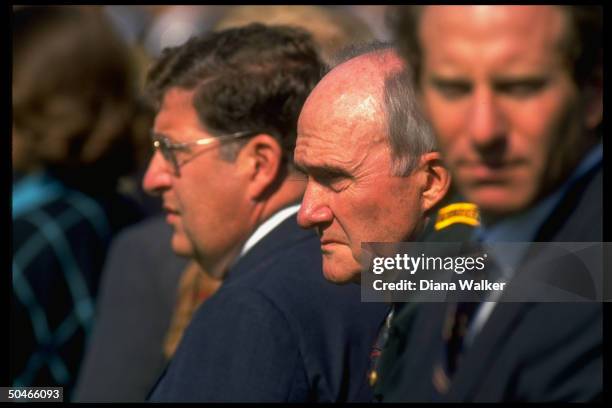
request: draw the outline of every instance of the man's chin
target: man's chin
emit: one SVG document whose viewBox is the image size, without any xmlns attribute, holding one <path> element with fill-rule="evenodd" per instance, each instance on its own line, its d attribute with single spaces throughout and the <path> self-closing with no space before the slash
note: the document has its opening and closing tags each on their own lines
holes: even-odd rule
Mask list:
<svg viewBox="0 0 612 408">
<path fill-rule="evenodd" d="M 523 189 L 499 188 L 489 187 L 469 190 L 465 192 L 466 198 L 477 205 L 483 216 L 492 220 L 501 217 L 507 217 L 524 210 L 529 207 L 533 200 L 532 193 Z"/>
<path fill-rule="evenodd" d="M 355 283 L 359 284 L 361 280 L 361 274 L 359 269 L 355 270 L 354 268 L 343 268 L 336 265 L 326 265 L 325 260 L 323 263 L 323 274 L 326 280 L 332 283 L 342 285 L 351 283 Z"/>
<path fill-rule="evenodd" d="M 183 257 L 192 258 L 194 254 L 193 248 L 190 242 L 183 237 L 174 234 L 171 240 L 171 246 L 174 253 L 179 256 Z"/>
</svg>

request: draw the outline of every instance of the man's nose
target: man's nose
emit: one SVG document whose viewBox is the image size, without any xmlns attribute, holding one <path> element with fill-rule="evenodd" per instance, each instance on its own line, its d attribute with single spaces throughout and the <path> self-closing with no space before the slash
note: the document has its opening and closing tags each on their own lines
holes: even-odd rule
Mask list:
<svg viewBox="0 0 612 408">
<path fill-rule="evenodd" d="M 159 151 L 156 151 L 150 160 L 146 171 L 144 175 L 142 185 L 144 190 L 151 195 L 158 195 L 171 186 L 172 180 L 172 176 L 170 172 L 170 168 Z"/>
<path fill-rule="evenodd" d="M 486 88 L 477 90 L 467 119 L 469 122 L 470 136 L 474 144 L 482 148 L 486 148 L 497 144 L 505 137 L 507 130 L 507 121 L 503 110 L 496 98 L 495 93 L 490 89 Z"/>
<path fill-rule="evenodd" d="M 323 223 L 330 223 L 333 219 L 333 213 L 325 199 L 324 195 L 320 188 L 310 180 L 307 185 L 297 217 L 298 224 L 303 228 L 312 228 Z"/>
</svg>

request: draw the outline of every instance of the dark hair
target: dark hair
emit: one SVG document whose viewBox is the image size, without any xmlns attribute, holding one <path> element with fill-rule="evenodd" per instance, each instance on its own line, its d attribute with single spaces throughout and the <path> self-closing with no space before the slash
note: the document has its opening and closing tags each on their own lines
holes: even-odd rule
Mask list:
<svg viewBox="0 0 612 408">
<path fill-rule="evenodd" d="M 603 62 L 603 11 L 601 6 L 558 6 L 564 11 L 568 21 L 565 34 L 560 45 L 562 50 L 565 54 L 572 69 L 574 80 L 580 87 L 591 78 L 595 71 Z M 412 79 L 418 86 L 422 69 L 422 52 L 418 38 L 420 18 L 423 6 L 395 6 L 388 9 L 386 18 L 396 41 L 398 49 L 412 67 L 413 74 Z"/>
<path fill-rule="evenodd" d="M 134 154 L 137 144 L 133 118 L 139 110 L 131 56 L 127 47 L 116 34 L 110 23 L 99 10 L 72 6 L 31 6 L 13 9 L 13 92 L 12 96 L 14 136 L 28 151 L 27 158 L 19 166 L 41 166 L 53 171 L 66 182 L 82 188 L 103 183 L 113 189 L 118 177 L 131 171 L 136 164 Z M 17 170 L 24 170 L 15 163 Z"/>
<path fill-rule="evenodd" d="M 386 114 L 387 139 L 391 152 L 393 163 L 393 174 L 401 176 L 409 175 L 417 166 L 419 159 L 423 154 L 437 150 L 436 140 L 429 124 L 424 118 L 419 107 L 414 90 L 408 74 L 409 68 L 400 71 L 394 72 L 386 76 L 384 84 L 384 101 L 383 108 Z M 341 64 L 359 56 L 387 51 L 397 52 L 392 44 L 387 42 L 375 41 L 374 42 L 352 45 L 340 51 L 332 60 L 332 65 L 327 68 L 331 70 Z"/>
<path fill-rule="evenodd" d="M 215 135 L 246 131 L 267 133 L 276 138 L 283 149 L 285 159 L 292 163 L 298 117 L 304 101 L 322 75 L 323 65 L 310 34 L 301 29 L 284 26 L 267 26 L 260 24 L 252 24 L 247 26 L 215 32 L 192 38 L 182 46 L 165 49 L 147 76 L 147 88 L 152 101 L 159 107 L 165 93 L 174 87 L 195 91 L 193 104 L 203 128 Z M 223 158 L 233 160 L 237 154 L 236 143 L 225 145 L 221 152 Z"/>
<path fill-rule="evenodd" d="M 565 53 L 573 69 L 574 80 L 580 86 L 584 85 L 592 76 L 596 68 L 603 63 L 603 10 L 601 6 L 560 6 L 566 13 L 568 19 L 569 25 L 566 35 L 560 47 Z"/>
</svg>

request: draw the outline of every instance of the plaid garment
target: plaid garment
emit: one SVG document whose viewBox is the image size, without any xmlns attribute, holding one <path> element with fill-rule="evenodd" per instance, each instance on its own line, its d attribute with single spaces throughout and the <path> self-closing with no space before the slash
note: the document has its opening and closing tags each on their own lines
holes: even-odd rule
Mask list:
<svg viewBox="0 0 612 408">
<path fill-rule="evenodd" d="M 22 194 L 24 189 L 14 189 L 13 212 L 13 259 L 12 263 L 11 342 L 10 373 L 12 386 L 64 386 L 64 396 L 69 397 L 75 382 L 87 338 L 93 323 L 95 298 L 105 256 L 113 230 L 107 212 L 101 203 L 82 193 L 64 188 L 61 184 L 47 177 L 30 184 L 26 190 L 31 194 Z M 26 195 L 30 198 L 27 205 L 22 205 L 18 199 Z"/>
</svg>

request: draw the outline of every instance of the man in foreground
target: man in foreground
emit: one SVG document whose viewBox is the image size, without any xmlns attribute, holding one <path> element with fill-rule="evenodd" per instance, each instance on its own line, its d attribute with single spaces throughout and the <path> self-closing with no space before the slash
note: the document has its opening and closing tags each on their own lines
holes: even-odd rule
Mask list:
<svg viewBox="0 0 612 408">
<path fill-rule="evenodd" d="M 370 347 L 387 310 L 384 305 L 360 303 L 359 288 L 330 285 L 321 277 L 319 244 L 314 234 L 298 229 L 295 216 L 306 184 L 292 166 L 296 119 L 302 104 L 323 69 L 311 38 L 302 30 L 256 24 L 191 39 L 183 46 L 167 50 L 149 73 L 148 86 L 159 105 L 154 127 L 154 145 L 157 149 L 143 181 L 146 190 L 161 195 L 168 222 L 175 228 L 171 243 L 175 252 L 191 255 L 208 274 L 225 279 L 222 287 L 197 310 L 167 370 L 150 395 L 152 401 L 362 401 L 371 398 L 365 381 Z"/>
</svg>

